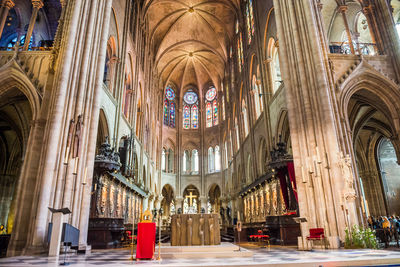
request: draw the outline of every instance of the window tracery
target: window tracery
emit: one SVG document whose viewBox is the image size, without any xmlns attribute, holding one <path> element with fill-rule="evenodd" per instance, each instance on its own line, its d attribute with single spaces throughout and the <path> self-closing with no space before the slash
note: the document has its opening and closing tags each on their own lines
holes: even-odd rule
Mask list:
<svg viewBox="0 0 400 267">
<path fill-rule="evenodd" d="M 175 128 L 176 109 L 175 96 L 176 98 L 175 93 L 171 86 L 167 86 L 167 87 L 165 91 L 164 108 L 164 125 L 173 128 Z"/>
<path fill-rule="evenodd" d="M 205 100 L 206 120 L 206 127 L 209 128 L 218 125 L 219 121 L 218 118 L 218 109 L 217 92 L 216 88 L 212 85 L 206 93 L 205 97 L 206 101 Z"/>
<path fill-rule="evenodd" d="M 192 90 L 194 89 L 190 89 L 184 94 L 183 101 L 183 128 L 186 129 L 198 129 L 199 127 L 199 116 L 198 99 L 198 95 Z"/>
</svg>

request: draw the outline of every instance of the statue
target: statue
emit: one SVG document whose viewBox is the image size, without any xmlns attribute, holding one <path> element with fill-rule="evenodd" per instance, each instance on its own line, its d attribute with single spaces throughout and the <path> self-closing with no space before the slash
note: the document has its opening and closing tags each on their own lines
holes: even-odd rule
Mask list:
<svg viewBox="0 0 400 267">
<path fill-rule="evenodd" d="M 266 203 L 266 210 L 267 214 L 270 214 L 271 203 L 270 192 L 270 188 L 269 185 L 266 189 L 266 193 L 265 197 Z"/>
<path fill-rule="evenodd" d="M 187 238 L 188 244 L 190 247 L 192 244 L 193 229 L 192 227 L 193 219 L 189 216 L 187 223 L 187 236 L 188 234 Z"/>
<path fill-rule="evenodd" d="M 181 230 L 180 232 L 181 226 L 181 217 L 179 214 L 176 219 L 176 226 L 177 232 L 176 230 L 177 243 L 180 244 L 181 244 Z"/>
<path fill-rule="evenodd" d="M 354 187 L 354 181 L 352 173 L 352 164 L 350 155 L 343 156 L 342 152 L 341 154 L 340 152 L 340 162 L 339 164 L 341 168 L 342 174 L 345 180 L 346 184 L 346 186 L 344 190 L 344 197 L 347 199 L 356 197 L 356 195 Z"/>
<path fill-rule="evenodd" d="M 183 214 L 179 215 L 172 215 L 171 232 L 171 246 L 190 246 L 213 245 L 219 245 L 221 240 L 220 235 L 220 230 L 218 222 L 219 218 L 219 214 Z"/>
<path fill-rule="evenodd" d="M 210 237 L 210 245 L 214 245 L 215 244 L 214 235 L 214 218 L 212 217 L 210 217 L 209 220 Z"/>
<path fill-rule="evenodd" d="M 69 159 L 69 154 L 73 138 L 73 132 L 75 128 L 75 122 L 73 118 L 72 120 L 70 120 L 69 130 L 68 132 L 67 145 L 65 159 L 66 159 L 65 162 L 67 163 Z"/>
<path fill-rule="evenodd" d="M 79 115 L 75 127 L 75 133 L 73 141 L 73 158 L 75 158 L 79 157 L 80 153 L 81 140 L 82 132 L 82 128 L 83 124 L 82 119 L 82 115 Z"/>
<path fill-rule="evenodd" d="M 204 219 L 202 214 L 199 220 L 199 233 L 201 241 L 201 245 L 204 246 Z"/>
</svg>

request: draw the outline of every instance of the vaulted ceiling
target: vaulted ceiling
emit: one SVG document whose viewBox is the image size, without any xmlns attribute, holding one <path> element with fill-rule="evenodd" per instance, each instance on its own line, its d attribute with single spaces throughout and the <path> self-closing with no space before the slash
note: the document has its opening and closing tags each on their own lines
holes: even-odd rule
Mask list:
<svg viewBox="0 0 400 267">
<path fill-rule="evenodd" d="M 239 5 L 238 0 L 147 0 L 144 10 L 144 14 L 148 20 L 151 45 L 155 53 L 155 64 L 163 84 L 173 83 L 179 88 L 184 88 L 191 84 L 201 88 L 208 82 L 213 82 L 215 86 L 219 86 L 220 82 L 223 78 L 226 64 L 229 55 L 228 46 L 234 35 L 234 23 Z"/>
</svg>

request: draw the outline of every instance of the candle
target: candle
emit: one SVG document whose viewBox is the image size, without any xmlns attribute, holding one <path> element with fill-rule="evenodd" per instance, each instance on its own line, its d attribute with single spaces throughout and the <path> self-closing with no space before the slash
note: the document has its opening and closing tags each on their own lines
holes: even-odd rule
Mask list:
<svg viewBox="0 0 400 267">
<path fill-rule="evenodd" d="M 69 152 L 70 148 L 68 147 L 67 146 L 66 151 L 65 157 L 64 164 L 68 164 L 69 156 Z"/>
<path fill-rule="evenodd" d="M 307 183 L 307 175 L 308 175 L 304 168 L 304 166 L 301 166 L 302 180 L 303 183 Z"/>
<path fill-rule="evenodd" d="M 237 218 L 239 222 L 240 220 L 240 213 L 241 212 L 237 211 Z"/>
<path fill-rule="evenodd" d="M 311 174 L 313 173 L 312 166 L 311 157 L 307 157 L 306 159 L 307 171 Z"/>
<path fill-rule="evenodd" d="M 73 174 L 77 174 L 78 163 L 79 161 L 79 157 L 76 157 L 75 160 L 74 169 Z"/>
<path fill-rule="evenodd" d="M 320 155 L 319 149 L 317 145 L 316 147 L 316 156 L 317 158 L 316 159 L 318 164 L 320 164 L 322 161 Z"/>
<path fill-rule="evenodd" d="M 314 156 L 313 159 L 313 163 L 315 171 L 315 176 L 319 176 L 318 162 L 316 156 Z"/>
<path fill-rule="evenodd" d="M 87 177 L 87 167 L 85 167 L 84 176 L 83 175 L 83 180 L 82 184 L 85 185 L 86 185 Z"/>
</svg>

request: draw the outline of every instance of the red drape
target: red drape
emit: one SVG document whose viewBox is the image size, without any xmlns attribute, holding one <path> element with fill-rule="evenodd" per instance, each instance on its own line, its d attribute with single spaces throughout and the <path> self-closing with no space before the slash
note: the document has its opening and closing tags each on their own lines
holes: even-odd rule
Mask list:
<svg viewBox="0 0 400 267">
<path fill-rule="evenodd" d="M 293 190 L 296 200 L 297 202 L 298 200 L 297 187 L 295 173 L 294 167 L 294 163 L 292 162 L 288 162 L 287 165 L 288 175 L 290 179 Z"/>
<path fill-rule="evenodd" d="M 155 246 L 156 228 L 156 224 L 154 223 L 138 223 L 137 239 L 137 243 L 136 258 L 139 259 L 152 259 L 154 255 Z"/>
<path fill-rule="evenodd" d="M 285 204 L 286 208 L 289 208 L 289 203 L 288 194 L 286 178 L 286 172 L 285 168 L 281 169 L 278 169 L 278 176 L 280 181 L 280 185 L 282 194 Z"/>
</svg>

